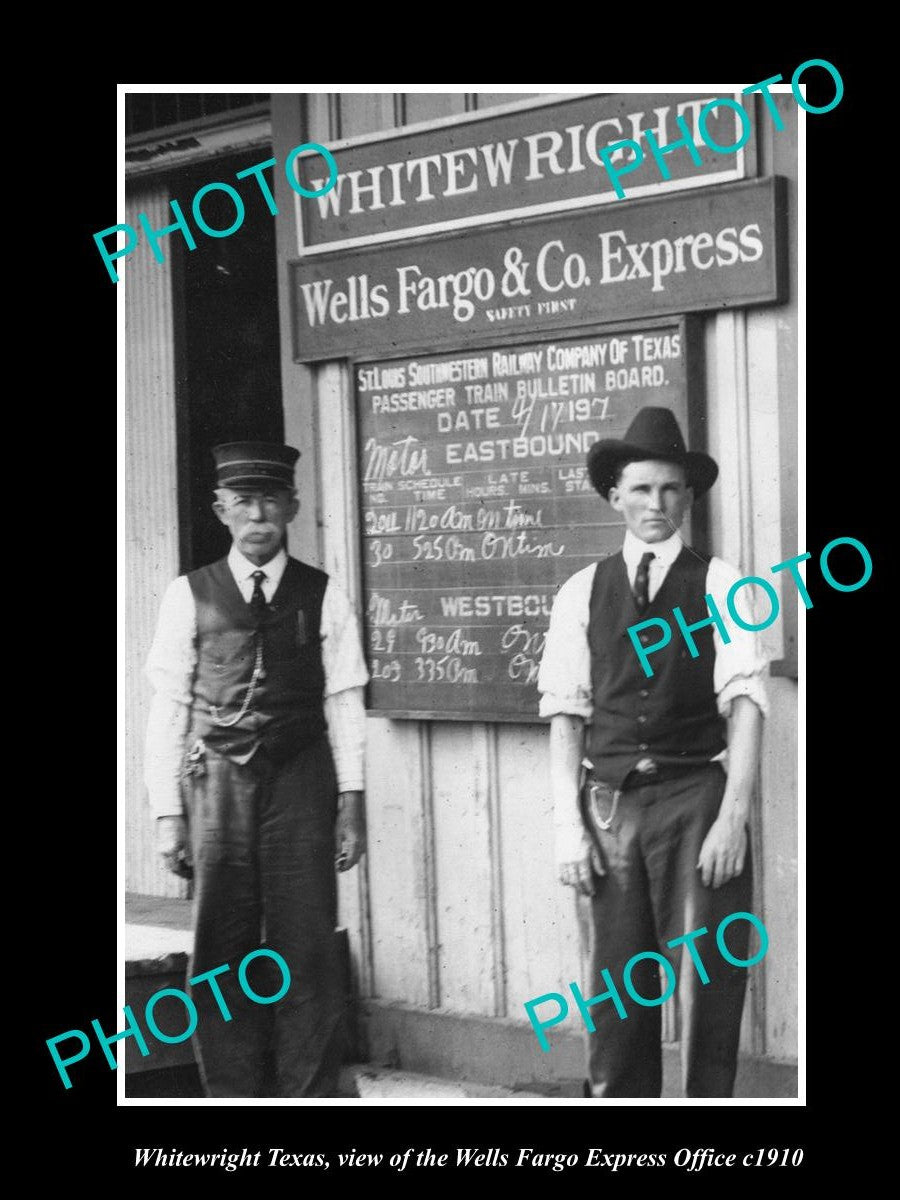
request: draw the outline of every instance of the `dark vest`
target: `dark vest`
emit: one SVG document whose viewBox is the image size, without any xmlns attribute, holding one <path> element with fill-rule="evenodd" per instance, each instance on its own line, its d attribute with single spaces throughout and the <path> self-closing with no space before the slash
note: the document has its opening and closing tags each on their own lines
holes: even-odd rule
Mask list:
<svg viewBox="0 0 900 1200">
<path fill-rule="evenodd" d="M 232 574 L 226 558 L 187 575 L 195 601 L 197 630 L 197 665 L 194 683 L 191 738 L 202 737 L 210 747 L 238 762 L 247 762 L 261 745 L 276 763 L 283 763 L 321 736 L 326 728 L 323 706 L 325 681 L 321 652 L 320 620 L 322 606 L 328 575 L 291 557 L 259 627 Z M 261 646 L 262 673 L 258 676 L 249 705 L 235 724 L 220 725 L 210 709 L 216 707 L 220 721 L 232 722 L 244 706 Z"/>
<path fill-rule="evenodd" d="M 692 658 L 671 611 L 679 605 L 688 625 L 709 616 L 705 601 L 708 558 L 683 547 L 643 616 L 639 613 L 629 583 L 624 559 L 621 551 L 597 564 L 590 600 L 588 636 L 591 656 L 593 715 L 587 734 L 587 752 L 597 776 L 617 788 L 641 758 L 649 756 L 661 765 L 691 765 L 705 763 L 726 748 L 725 722 L 718 712 L 713 679 L 715 656 L 712 625 L 692 633 L 700 655 Z M 667 621 L 673 631 L 669 644 L 649 657 L 654 676 L 647 678 L 627 630 L 630 625 L 657 616 Z M 663 632 L 658 626 L 647 628 L 648 643 L 656 642 Z"/>
</svg>

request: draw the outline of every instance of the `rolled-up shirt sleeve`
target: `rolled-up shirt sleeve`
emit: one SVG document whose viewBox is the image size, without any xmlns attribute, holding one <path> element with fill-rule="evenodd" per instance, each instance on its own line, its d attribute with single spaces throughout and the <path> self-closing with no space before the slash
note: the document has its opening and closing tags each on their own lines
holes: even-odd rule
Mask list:
<svg viewBox="0 0 900 1200">
<path fill-rule="evenodd" d="M 364 689 L 369 677 L 362 648 L 357 618 L 348 597 L 333 581 L 329 581 L 323 601 L 321 624 L 323 665 L 325 676 L 325 694 L 324 705 L 339 791 L 362 791 L 364 787 L 364 762 L 366 723 Z"/>
<path fill-rule="evenodd" d="M 148 792 L 151 812 L 154 817 L 183 815 L 180 780 L 185 738 L 189 724 L 196 659 L 195 641 L 196 625 L 194 602 L 186 577 L 182 576 L 173 581 L 166 590 L 161 604 L 157 627 L 145 667 L 145 674 L 154 688 L 145 740 L 144 779 Z"/>
<path fill-rule="evenodd" d="M 719 558 L 713 557 L 710 562 L 707 575 L 707 590 L 714 600 L 726 624 L 731 641 L 724 642 L 717 627 L 713 626 L 715 652 L 714 684 L 719 712 L 726 717 L 730 716 L 732 703 L 737 697 L 746 695 L 755 703 L 765 717 L 768 713 L 768 704 L 764 682 L 768 661 L 762 651 L 761 640 L 757 632 L 743 629 L 732 620 L 726 610 L 726 598 L 733 585 L 743 578 L 734 568 Z M 747 624 L 756 624 L 756 608 L 751 586 L 745 586 L 736 594 L 734 602 L 738 613 Z"/>
<path fill-rule="evenodd" d="M 561 586 L 554 602 L 539 670 L 537 686 L 540 694 L 539 713 L 543 718 L 561 715 L 579 716 L 589 721 L 593 711 L 589 648 L 587 639 L 590 595 L 596 565 L 592 564 L 574 575 Z"/>
</svg>

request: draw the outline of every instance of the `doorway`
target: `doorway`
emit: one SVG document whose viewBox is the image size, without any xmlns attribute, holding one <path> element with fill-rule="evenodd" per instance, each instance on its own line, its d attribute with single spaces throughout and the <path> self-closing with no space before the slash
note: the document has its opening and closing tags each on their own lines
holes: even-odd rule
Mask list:
<svg viewBox="0 0 900 1200">
<path fill-rule="evenodd" d="M 231 545 L 228 533 L 211 509 L 215 476 L 211 447 L 219 443 L 246 439 L 283 441 L 284 427 L 280 375 L 275 223 L 264 204 L 247 203 L 244 222 L 232 235 L 221 239 L 197 238 L 197 250 L 189 251 L 181 238 L 174 269 L 176 348 L 176 390 L 181 572 L 185 572 L 221 558 Z M 213 180 L 230 180 L 240 170 L 271 153 L 265 148 L 204 162 L 174 177 L 170 192 L 182 201 Z M 215 190 L 204 197 L 203 217 L 214 228 L 226 228 L 234 218 L 234 205 L 224 193 Z"/>
</svg>

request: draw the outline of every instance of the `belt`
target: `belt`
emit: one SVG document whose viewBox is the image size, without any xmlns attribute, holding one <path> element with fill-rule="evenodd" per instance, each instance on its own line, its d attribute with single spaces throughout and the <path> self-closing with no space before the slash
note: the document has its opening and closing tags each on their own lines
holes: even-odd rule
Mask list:
<svg viewBox="0 0 900 1200">
<path fill-rule="evenodd" d="M 708 762 L 697 762 L 682 764 L 660 764 L 648 756 L 640 760 L 625 777 L 618 790 L 622 792 L 641 787 L 664 783 L 678 779 L 712 764 Z M 585 782 L 590 783 L 598 783 L 602 782 L 589 760 L 585 759 L 582 764 L 585 770 Z"/>
<path fill-rule="evenodd" d="M 682 778 L 687 775 L 711 764 L 707 763 L 675 764 L 658 764 L 652 758 L 641 759 L 625 778 L 621 786 L 622 791 L 632 790 L 636 788 L 665 783 Z"/>
</svg>

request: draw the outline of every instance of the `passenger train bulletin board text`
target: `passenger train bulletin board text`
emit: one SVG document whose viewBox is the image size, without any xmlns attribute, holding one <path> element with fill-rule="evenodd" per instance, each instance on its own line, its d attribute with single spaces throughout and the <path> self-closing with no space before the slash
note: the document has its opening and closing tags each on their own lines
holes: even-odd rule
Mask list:
<svg viewBox="0 0 900 1200">
<path fill-rule="evenodd" d="M 589 447 L 600 437 L 621 438 L 639 407 L 650 404 L 671 407 L 688 437 L 688 392 L 696 399 L 699 356 L 694 325 L 684 317 L 479 349 L 356 363 L 353 368 L 357 407 L 365 642 L 371 672 L 368 709 L 392 717 L 538 721 L 537 674 L 554 596 L 566 578 L 621 547 L 624 528 L 617 514 L 593 489 L 584 466 Z M 690 444 L 697 445 L 704 432 L 691 427 Z"/>
</svg>

